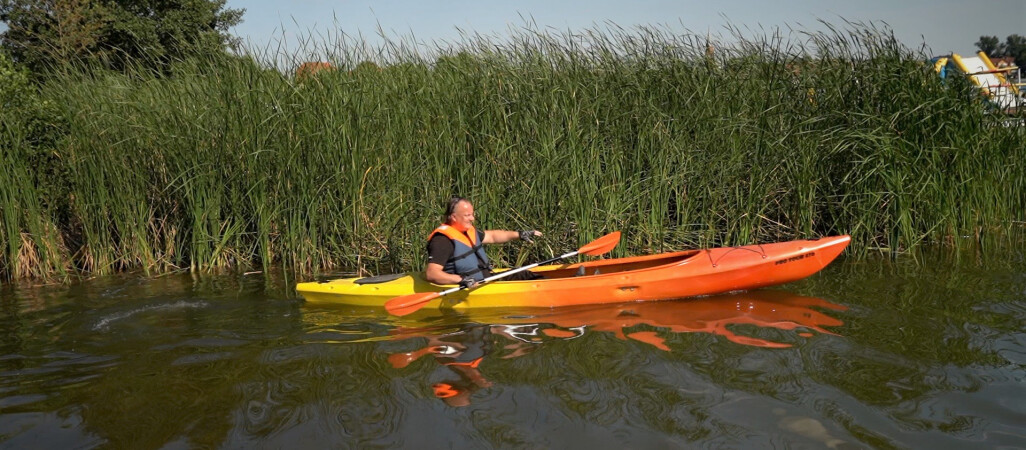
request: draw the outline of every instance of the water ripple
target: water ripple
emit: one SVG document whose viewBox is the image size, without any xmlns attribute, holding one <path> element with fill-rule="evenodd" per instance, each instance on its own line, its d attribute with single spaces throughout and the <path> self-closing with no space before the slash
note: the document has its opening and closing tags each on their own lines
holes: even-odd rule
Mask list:
<svg viewBox="0 0 1026 450">
<path fill-rule="evenodd" d="M 112 323 L 126 319 L 141 313 L 183 309 L 195 309 L 204 308 L 209 305 L 203 301 L 192 301 L 181 300 L 171 303 L 164 303 L 145 306 L 122 312 L 113 313 L 102 318 L 92 327 L 92 331 L 107 331 Z"/>
<path fill-rule="evenodd" d="M 28 394 L 26 395 L 17 395 L 0 398 L 0 408 L 9 408 L 37 402 L 47 399 L 48 395 L 36 394 Z"/>
</svg>

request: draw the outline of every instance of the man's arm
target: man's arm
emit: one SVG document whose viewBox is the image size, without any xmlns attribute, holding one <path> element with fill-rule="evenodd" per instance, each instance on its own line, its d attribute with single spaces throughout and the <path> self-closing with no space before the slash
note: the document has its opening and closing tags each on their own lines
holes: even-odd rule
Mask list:
<svg viewBox="0 0 1026 450">
<path fill-rule="evenodd" d="M 522 232 L 506 230 L 486 230 L 484 239 L 481 241 L 485 244 L 505 243 L 515 239 L 519 239 Z M 537 237 L 543 235 L 538 231 L 532 229 L 533 236 Z"/>
<path fill-rule="evenodd" d="M 425 270 L 425 279 L 430 282 L 437 284 L 457 284 L 463 279 L 458 275 L 452 274 L 444 272 L 442 264 L 432 263 L 428 263 Z"/>
<path fill-rule="evenodd" d="M 462 278 L 458 275 L 448 273 L 443 270 L 443 264 L 453 255 L 454 247 L 453 243 L 445 236 L 436 234 L 430 240 L 428 246 L 428 261 L 425 271 L 425 279 L 430 282 L 437 284 L 456 284 L 460 282 Z"/>
<path fill-rule="evenodd" d="M 517 231 L 501 230 L 486 230 L 484 238 L 482 242 L 485 244 L 489 244 L 504 243 L 519 238 L 519 234 Z"/>
</svg>

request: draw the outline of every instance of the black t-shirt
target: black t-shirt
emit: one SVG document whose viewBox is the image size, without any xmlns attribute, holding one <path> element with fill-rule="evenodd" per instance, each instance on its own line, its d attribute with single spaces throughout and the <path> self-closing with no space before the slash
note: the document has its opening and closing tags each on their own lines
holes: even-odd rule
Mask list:
<svg viewBox="0 0 1026 450">
<path fill-rule="evenodd" d="M 435 263 L 444 266 L 449 259 L 453 256 L 455 250 L 454 243 L 446 236 L 442 234 L 436 234 L 429 239 L 428 248 L 428 263 Z"/>
<path fill-rule="evenodd" d="M 455 246 L 452 240 L 441 233 L 437 233 L 429 239 L 428 248 L 428 263 L 435 263 L 444 267 L 445 265 L 453 255 L 455 251 Z M 478 230 L 478 241 L 481 242 L 484 237 L 484 233 Z M 483 274 L 486 278 L 490 273 L 490 271 L 485 270 Z"/>
</svg>

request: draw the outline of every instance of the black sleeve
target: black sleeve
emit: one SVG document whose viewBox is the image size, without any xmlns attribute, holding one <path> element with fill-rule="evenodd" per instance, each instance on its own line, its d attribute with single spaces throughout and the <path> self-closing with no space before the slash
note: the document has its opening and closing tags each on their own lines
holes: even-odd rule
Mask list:
<svg viewBox="0 0 1026 450">
<path fill-rule="evenodd" d="M 453 242 L 447 237 L 440 234 L 435 234 L 430 240 L 427 247 L 428 249 L 428 263 L 435 263 L 444 266 L 447 261 L 452 257 L 455 249 Z"/>
</svg>

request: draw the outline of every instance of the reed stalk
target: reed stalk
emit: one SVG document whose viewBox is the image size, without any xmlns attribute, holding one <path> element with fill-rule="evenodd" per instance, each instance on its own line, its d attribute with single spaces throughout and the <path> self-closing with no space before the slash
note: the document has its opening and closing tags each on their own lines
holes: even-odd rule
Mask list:
<svg viewBox="0 0 1026 450">
<path fill-rule="evenodd" d="M 1023 222 L 1026 148 L 1022 126 L 1000 127 L 966 83 L 945 84 L 931 71 L 925 54 L 900 45 L 887 30 L 852 24 L 822 32 L 748 38 L 739 32 L 711 50 L 704 37 L 653 28 L 624 29 L 614 26 L 565 35 L 523 29 L 503 41 L 473 35 L 456 47 L 417 52 L 422 46 L 399 40 L 374 49 L 345 35 L 290 55 L 249 53 L 179 63 L 169 77 L 141 69 L 124 74 L 82 70 L 48 80 L 40 96 L 61 107 L 66 121 L 64 137 L 51 146 L 50 168 L 34 166 L 18 124 L 4 126 L 3 167 L 0 171 L 0 277 L 45 276 L 75 271 L 99 274 L 136 268 L 152 272 L 283 266 L 304 271 L 381 272 L 422 268 L 424 242 L 448 196 L 458 194 L 474 199 L 482 228 L 537 228 L 547 233 L 542 245 L 491 248 L 500 264 L 515 264 L 561 252 L 615 229 L 626 233 L 617 255 L 851 233 L 856 254 L 872 248 L 903 250 L 950 237 L 1007 229 Z M 338 69 L 297 81 L 292 74 L 305 53 L 326 54 Z M 67 186 L 56 190 L 27 180 Z"/>
</svg>

